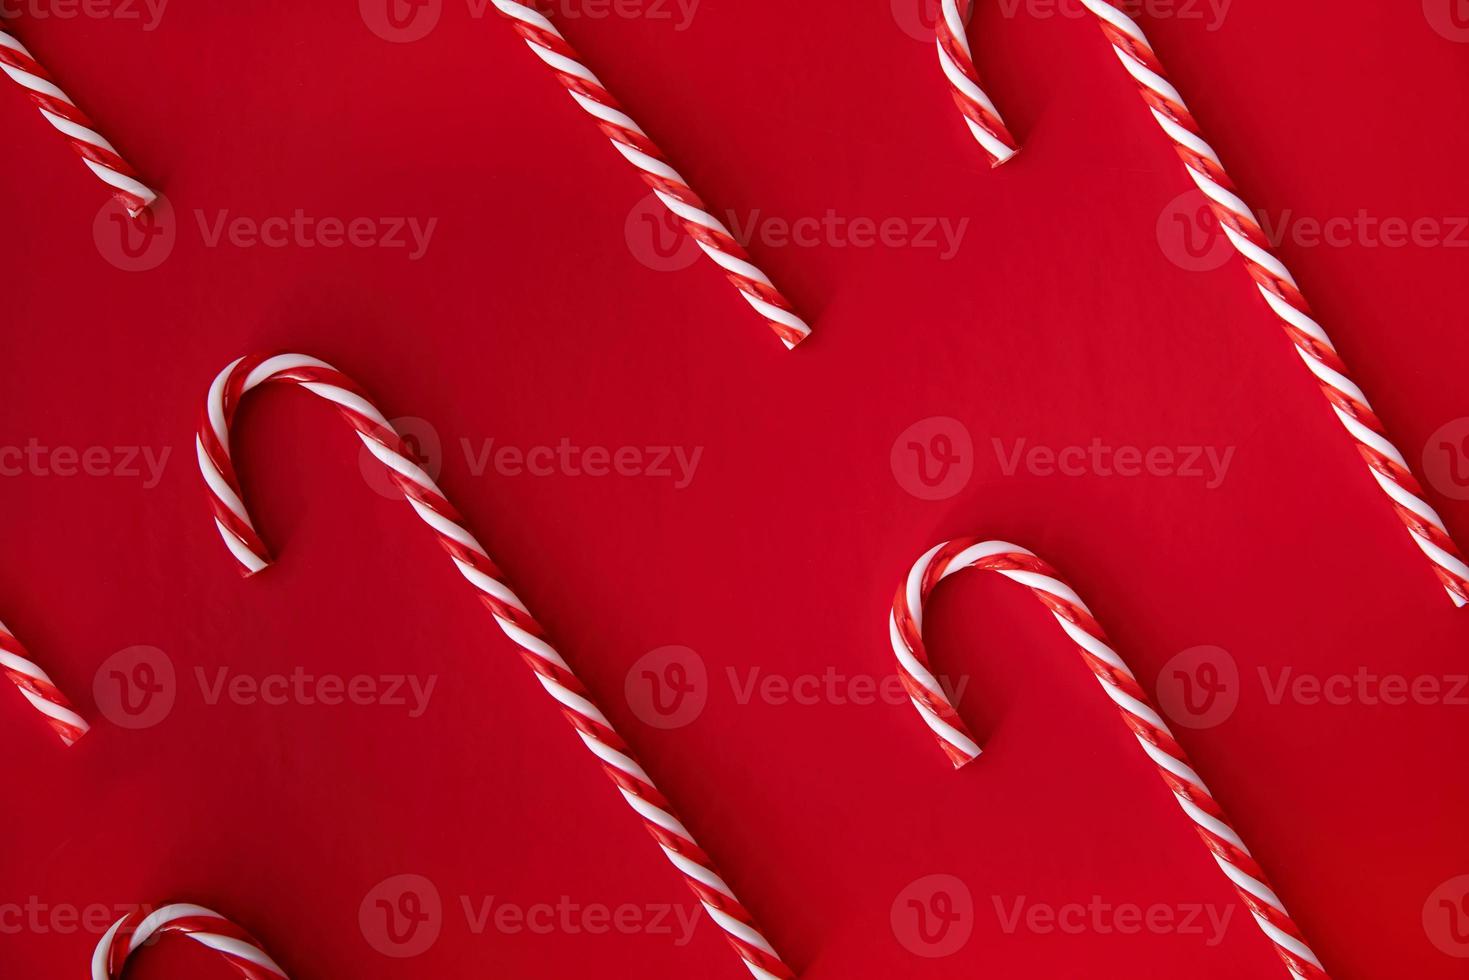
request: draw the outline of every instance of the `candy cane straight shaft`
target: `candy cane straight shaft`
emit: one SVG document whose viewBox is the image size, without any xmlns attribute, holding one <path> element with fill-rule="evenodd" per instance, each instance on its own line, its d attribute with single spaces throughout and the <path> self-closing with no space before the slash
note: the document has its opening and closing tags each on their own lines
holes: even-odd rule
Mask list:
<svg viewBox="0 0 1469 980">
<path fill-rule="evenodd" d="M 938 55 L 942 69 L 950 85 L 952 95 L 972 134 L 989 158 L 993 167 L 1002 164 L 1018 153 L 1019 145 L 1006 127 L 993 102 L 982 88 L 966 33 L 966 16 L 972 8 L 973 0 L 942 0 L 940 14 L 936 26 Z"/>
<path fill-rule="evenodd" d="M 20 41 L 0 26 L 0 68 L 23 89 L 47 121 L 60 132 L 89 169 L 107 185 L 132 216 L 137 217 L 157 198 L 157 194 L 143 183 L 136 172 L 98 131 L 96 125 L 56 84 Z"/>
<path fill-rule="evenodd" d="M 511 23 L 530 48 L 553 72 L 575 101 L 596 120 L 598 126 L 702 249 L 723 270 L 727 278 L 767 323 L 789 350 L 810 335 L 810 328 L 795 312 L 791 303 L 780 293 L 723 224 L 714 215 L 642 129 L 638 126 L 550 21 L 530 5 L 516 0 L 493 0 L 496 7 Z"/>
<path fill-rule="evenodd" d="M 1025 586 L 1048 608 L 1079 651 L 1147 755 L 1153 761 L 1203 841 L 1293 975 L 1302 980 L 1326 980 L 1327 975 L 1268 880 L 1164 721 L 1087 606 L 1050 566 L 1025 549 L 1009 543 L 968 538 L 948 542 L 933 549 L 919 559 L 896 594 L 889 623 L 891 640 L 902 682 L 919 713 L 957 769 L 979 756 L 980 749 L 930 668 L 922 637 L 923 607 L 941 580 L 968 567 L 991 570 Z"/>
<path fill-rule="evenodd" d="M 1097 16 L 1123 67 L 1134 79 L 1155 120 L 1172 141 L 1193 180 L 1205 194 L 1229 241 L 1238 250 L 1262 295 L 1280 320 L 1301 358 L 1317 380 L 1339 421 L 1347 429 L 1377 482 L 1457 606 L 1469 604 L 1469 567 L 1400 451 L 1393 444 L 1362 390 L 1350 379 L 1345 365 L 1285 265 L 1271 250 L 1270 243 L 1251 208 L 1242 199 L 1163 66 L 1138 24 L 1111 0 L 1081 0 Z"/>
<path fill-rule="evenodd" d="M 137 913 L 127 916 L 115 923 L 99 942 L 92 959 L 91 980 L 120 980 L 129 957 L 155 937 L 172 934 L 186 937 L 216 952 L 246 980 L 287 980 L 287 976 L 249 933 L 214 912 L 196 905 L 174 904 L 150 913 Z"/>
<path fill-rule="evenodd" d="M 15 684 L 26 699 L 42 716 L 66 746 L 72 745 L 88 732 L 90 726 L 73 708 L 48 675 L 32 660 L 26 650 L 4 624 L 0 622 L 0 671 Z"/>
<path fill-rule="evenodd" d="M 386 466 L 392 480 L 431 531 L 507 636 L 521 649 L 522 657 L 617 787 L 756 978 L 791 978 L 796 975 L 785 965 L 682 822 L 572 670 L 547 639 L 547 633 L 505 583 L 501 573 L 432 478 L 413 462 L 399 435 L 356 383 L 323 361 L 289 353 L 269 358 L 245 357 L 227 367 L 212 384 L 197 441 L 198 462 L 209 491 L 216 524 L 228 548 L 247 575 L 264 569 L 271 559 L 246 510 L 229 450 L 230 424 L 243 395 L 268 382 L 293 383 L 333 404 L 372 454 Z"/>
</svg>

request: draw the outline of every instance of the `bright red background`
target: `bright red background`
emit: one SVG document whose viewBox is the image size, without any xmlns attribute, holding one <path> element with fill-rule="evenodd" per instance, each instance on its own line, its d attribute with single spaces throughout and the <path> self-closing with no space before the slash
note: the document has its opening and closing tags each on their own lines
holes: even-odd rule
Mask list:
<svg viewBox="0 0 1469 980">
<path fill-rule="evenodd" d="M 1462 674 L 1469 613 L 1450 607 L 1236 261 L 1207 274 L 1182 271 L 1162 252 L 1154 226 L 1188 180 L 1091 22 L 981 11 L 972 33 L 992 91 L 1026 150 L 991 173 L 947 99 L 931 47 L 909 37 L 887 6 L 704 0 L 688 31 L 651 19 L 566 20 L 565 33 L 716 209 L 770 215 L 972 219 L 961 250 L 753 246 L 756 258 L 816 326 L 813 339 L 787 354 L 707 262 L 665 274 L 639 263 L 624 231 L 643 186 L 503 22 L 448 0 L 439 28 L 419 43 L 386 44 L 350 4 L 173 5 L 152 33 L 129 21 L 17 19 L 17 32 L 180 213 L 178 246 L 155 271 L 125 274 L 104 261 L 91 229 L 104 193 L 15 90 L 1 97 L 9 279 L 1 445 L 171 447 L 163 482 L 31 475 L 0 480 L 5 546 L 0 612 L 97 726 L 69 752 L 9 693 L 0 694 L 10 784 L 0 901 L 62 907 L 193 900 L 236 916 L 298 977 L 744 976 L 716 928 L 704 921 L 685 947 L 665 935 L 474 935 L 458 899 L 691 906 L 693 901 L 417 521 L 363 485 L 355 442 L 330 410 L 297 392 L 258 396 L 244 412 L 236 458 L 279 567 L 242 583 L 215 536 L 192 460 L 192 427 L 210 377 L 247 351 L 300 350 L 332 360 L 374 392 L 387 413 L 430 419 L 447 446 L 442 482 L 780 948 L 809 977 L 1284 976 L 1242 908 L 1218 948 L 1198 936 L 1004 933 L 992 902 L 1236 903 L 1233 893 L 1048 616 L 1007 582 L 971 576 L 935 601 L 929 637 L 940 670 L 971 677 L 963 709 L 989 751 L 955 775 L 907 706 L 738 704 L 725 673 L 888 675 L 884 615 L 911 560 L 944 537 L 975 533 L 1024 543 L 1057 565 L 1088 600 L 1147 687 L 1176 653 L 1204 643 L 1227 648 L 1244 672 Z M 1434 949 L 1420 920 L 1429 893 L 1468 868 L 1465 708 L 1271 705 L 1249 679 L 1238 711 L 1217 729 L 1179 732 L 1336 979 L 1463 977 L 1466 964 Z M 1217 32 L 1195 18 L 1145 22 L 1164 59 L 1255 207 L 1318 218 L 1462 216 L 1469 48 L 1435 33 L 1417 4 L 1355 4 L 1351 16 L 1238 0 Z M 1408 456 L 1469 408 L 1464 386 L 1465 250 L 1285 246 L 1283 253 Z M 251 673 L 436 674 L 440 686 L 422 720 L 388 708 L 208 706 L 192 677 L 224 666 Z M 1237 447 L 1219 490 L 1190 479 L 1003 475 L 989 440 L 1083 446 L 1095 437 L 1114 445 Z M 704 447 L 695 481 L 473 476 L 457 446 L 498 443 Z M 263 217 L 438 217 L 428 256 L 413 263 L 399 250 L 204 247 L 193 213 Z M 385 959 L 364 941 L 357 908 L 383 878 L 426 875 L 451 905 L 440 942 L 418 959 Z M 92 676 L 111 654 L 139 643 L 165 650 L 181 680 L 178 705 L 161 725 L 129 733 L 98 715 Z M 691 726 L 665 732 L 641 723 L 623 696 L 626 671 L 648 651 L 673 643 L 697 650 L 713 679 L 707 709 Z M 888 459 L 899 433 L 930 415 L 960 418 L 976 441 L 975 477 L 955 498 L 925 503 L 900 487 Z M 913 957 L 889 924 L 898 893 L 931 873 L 959 876 L 975 897 L 974 938 L 951 958 Z M 82 977 L 95 935 L 29 929 L 0 942 L 8 977 Z M 190 943 L 166 943 L 134 967 L 138 980 L 229 975 Z M 1455 532 L 1469 539 L 1469 506 L 1432 494 Z"/>
</svg>

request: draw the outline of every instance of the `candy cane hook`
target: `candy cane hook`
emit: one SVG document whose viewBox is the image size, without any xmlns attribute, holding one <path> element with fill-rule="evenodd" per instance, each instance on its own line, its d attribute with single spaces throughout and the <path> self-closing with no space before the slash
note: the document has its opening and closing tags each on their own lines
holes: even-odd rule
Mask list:
<svg viewBox="0 0 1469 980">
<path fill-rule="evenodd" d="M 1007 542 L 959 539 L 937 546 L 919 559 L 896 594 L 889 623 L 899 674 L 912 702 L 957 769 L 978 757 L 981 750 L 931 671 L 922 636 L 923 607 L 935 586 L 951 574 L 970 567 L 994 571 L 1028 588 L 1053 614 L 1080 652 L 1148 756 L 1154 762 L 1203 841 L 1292 975 L 1300 980 L 1328 980 L 1327 974 L 1260 868 L 1127 665 L 1112 648 L 1105 632 L 1082 600 L 1050 566 L 1025 549 Z"/>
<path fill-rule="evenodd" d="M 547 633 L 505 583 L 501 573 L 432 478 L 413 462 L 398 433 L 355 382 L 324 361 L 294 353 L 265 358 L 249 357 L 232 362 L 212 383 L 197 440 L 198 462 L 209 492 L 216 524 L 227 547 L 247 575 L 264 569 L 271 559 L 246 510 L 229 449 L 230 424 L 244 394 L 270 381 L 295 384 L 334 405 L 373 455 L 387 467 L 391 479 L 430 529 L 506 635 L 521 649 L 524 660 L 602 766 L 750 970 L 760 980 L 794 977 L 688 830 L 575 674 L 547 639 Z"/>
<path fill-rule="evenodd" d="M 1281 321 L 1288 336 L 1395 511 L 1457 607 L 1469 605 L 1469 566 L 1400 450 L 1393 443 L 1361 388 L 1350 377 L 1347 367 L 1286 266 L 1272 250 L 1269 238 L 1231 180 L 1137 22 L 1111 0 L 1080 0 L 1095 15 L 1126 72 L 1135 80 L 1152 116 L 1173 143 L 1188 172 L 1203 193 L 1231 245 L 1238 251 L 1267 304 Z M 944 0 L 939 25 L 939 56 L 967 122 L 996 166 L 1013 155 L 1014 146 L 987 96 L 981 90 L 964 35 L 957 0 Z"/>
<path fill-rule="evenodd" d="M 218 953 L 246 980 L 287 980 L 287 975 L 250 934 L 213 911 L 195 905 L 174 904 L 150 913 L 134 913 L 116 922 L 102 938 L 95 950 L 91 966 L 91 980 L 120 980 L 129 957 L 156 936 L 175 934 L 186 937 Z"/>
<path fill-rule="evenodd" d="M 0 622 L 0 669 L 19 689 L 28 702 L 40 713 L 66 746 L 72 745 L 88 732 L 90 726 L 75 710 L 42 668 L 31 660 L 26 650 L 4 624 Z"/>
<path fill-rule="evenodd" d="M 0 26 L 0 69 L 23 88 L 46 120 L 62 134 L 87 167 L 110 188 L 113 194 L 127 209 L 130 215 L 137 218 L 157 198 L 157 194 L 141 182 L 138 174 L 97 130 L 95 123 L 55 84 L 51 77 L 20 41 Z"/>
<path fill-rule="evenodd" d="M 796 314 L 791 303 L 777 290 L 768 277 L 752 263 L 750 256 L 675 169 L 663 153 L 626 112 L 546 16 L 520 0 L 492 0 L 539 59 L 547 65 L 581 108 L 590 114 L 621 155 L 639 171 L 640 176 L 761 317 L 789 350 L 810 335 L 810 327 Z"/>
</svg>

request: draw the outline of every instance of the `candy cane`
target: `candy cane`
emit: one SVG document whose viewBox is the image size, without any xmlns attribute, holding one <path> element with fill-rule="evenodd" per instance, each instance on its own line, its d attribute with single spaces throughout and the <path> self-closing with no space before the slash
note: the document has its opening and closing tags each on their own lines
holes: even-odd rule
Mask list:
<svg viewBox="0 0 1469 980">
<path fill-rule="evenodd" d="M 42 715 L 66 746 L 72 745 L 88 732 L 90 726 L 73 708 L 48 675 L 30 659 L 27 651 L 4 624 L 0 622 L 0 669 L 19 689 L 32 706 Z"/>
<path fill-rule="evenodd" d="M 1192 179 L 1204 193 L 1227 238 L 1244 259 L 1246 267 L 1269 306 L 1283 322 L 1286 332 L 1378 483 L 1415 542 L 1427 557 L 1456 607 L 1469 603 L 1469 567 L 1400 451 L 1394 445 L 1361 389 L 1348 377 L 1347 368 L 1284 263 L 1271 250 L 1270 242 L 1248 204 L 1243 200 L 1177 89 L 1168 80 L 1166 71 L 1138 24 L 1110 0 L 1082 0 L 1083 5 L 1097 16 L 1123 67 L 1137 84 L 1154 119 L 1173 142 Z"/>
<path fill-rule="evenodd" d="M 1242 256 L 1248 270 L 1272 311 L 1284 322 L 1285 330 L 1398 516 L 1425 555 L 1456 607 L 1469 604 L 1469 567 L 1403 455 L 1389 439 L 1385 426 L 1358 385 L 1348 375 L 1346 366 L 1284 263 L 1272 252 L 1269 239 L 1223 167 L 1138 24 L 1112 0 L 1080 0 L 1098 19 L 1124 68 L 1138 85 L 1153 117 L 1171 140 L 1195 183 L 1203 191 L 1228 240 Z M 941 63 L 972 131 L 996 166 L 1014 154 L 1015 146 L 988 97 L 982 90 L 970 55 L 957 0 L 943 0 L 937 33 Z"/>
<path fill-rule="evenodd" d="M 247 512 L 229 450 L 230 425 L 242 396 L 269 381 L 295 384 L 335 405 L 369 451 L 383 464 L 418 516 L 426 523 L 507 636 L 522 649 L 522 657 L 609 776 L 753 974 L 759 978 L 796 976 L 783 962 L 684 825 L 568 665 L 548 641 L 546 632 L 504 582 L 504 577 L 435 482 L 411 458 L 400 437 L 356 383 L 323 361 L 293 353 L 266 358 L 249 356 L 233 362 L 213 381 L 197 439 L 197 458 L 209 492 L 216 524 L 225 544 L 248 576 L 265 568 L 271 559 Z"/>
<path fill-rule="evenodd" d="M 494 0 L 495 5 L 530 48 L 553 72 L 575 101 L 590 115 L 624 158 L 636 167 L 645 182 L 756 311 L 762 316 L 789 350 L 810 335 L 810 328 L 795 312 L 790 302 L 775 288 L 768 277 L 751 262 L 750 256 L 668 161 L 663 153 L 631 118 L 550 21 L 530 5 L 514 0 Z"/>
<path fill-rule="evenodd" d="M 286 973 L 248 932 L 229 922 L 217 913 L 196 905 L 173 904 L 151 913 L 134 913 L 116 922 L 102 938 L 94 952 L 91 968 L 91 980 L 120 980 L 127 960 L 135 952 L 155 937 L 172 933 L 184 936 L 218 953 L 246 980 L 286 980 Z"/>
<path fill-rule="evenodd" d="M 913 703 L 957 769 L 976 758 L 981 750 L 931 671 L 922 637 L 923 606 L 938 583 L 953 573 L 971 567 L 994 571 L 1027 587 L 1051 611 L 1065 633 L 1070 637 L 1150 759 L 1154 762 L 1200 836 L 1294 977 L 1304 980 L 1326 980 L 1327 975 L 1267 879 L 1175 738 L 1084 602 L 1050 566 L 1025 549 L 1009 543 L 968 538 L 945 543 L 927 552 L 914 566 L 895 596 L 889 626 L 900 677 Z"/>
<path fill-rule="evenodd" d="M 973 135 L 995 168 L 1007 161 L 1018 152 L 1019 145 L 1006 127 L 991 99 L 982 89 L 966 33 L 966 22 L 972 10 L 973 0 L 964 0 L 962 13 L 958 0 L 942 0 L 940 15 L 936 24 L 938 54 L 942 69 L 950 84 L 952 96 Z"/>
<path fill-rule="evenodd" d="M 64 136 L 89 169 L 108 186 L 133 217 L 137 217 L 157 198 L 157 194 L 141 182 L 138 174 L 97 130 L 96 126 L 53 81 L 50 76 L 18 39 L 0 27 L 0 69 L 23 88 L 46 120 Z"/>
</svg>

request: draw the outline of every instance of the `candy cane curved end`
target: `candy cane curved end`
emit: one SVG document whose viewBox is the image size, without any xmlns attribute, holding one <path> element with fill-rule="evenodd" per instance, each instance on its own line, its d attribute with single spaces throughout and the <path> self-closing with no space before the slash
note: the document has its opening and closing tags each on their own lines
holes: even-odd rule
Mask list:
<svg viewBox="0 0 1469 980">
<path fill-rule="evenodd" d="M 218 529 L 235 562 L 248 574 L 262 569 L 271 561 L 246 508 L 229 450 L 230 424 L 243 395 L 269 382 L 291 383 L 332 404 L 399 489 L 510 640 L 520 648 L 522 658 L 612 781 L 750 971 L 762 980 L 792 978 L 796 975 L 781 959 L 692 835 L 594 700 L 593 696 L 550 642 L 546 629 L 531 615 L 436 482 L 415 462 L 400 436 L 357 383 L 324 361 L 298 353 L 267 357 L 245 357 L 232 362 L 211 384 L 197 438 L 197 454 Z"/>
<path fill-rule="evenodd" d="M 934 588 L 946 577 L 970 567 L 993 571 L 1024 586 L 1045 605 L 1077 648 L 1147 755 L 1159 769 L 1182 808 L 1290 972 L 1303 980 L 1328 980 L 1327 974 L 1253 857 L 1174 736 L 1083 600 L 1052 567 L 1028 550 L 1006 542 L 966 538 L 948 542 L 931 549 L 916 562 L 896 593 L 888 623 L 900 678 L 918 713 L 957 768 L 979 756 L 979 747 L 931 669 L 922 636 L 923 608 Z"/>
<path fill-rule="evenodd" d="M 91 980 L 120 980 L 128 959 L 153 938 L 173 934 L 186 937 L 216 952 L 246 980 L 288 980 L 287 974 L 249 933 L 209 909 L 189 904 L 174 904 L 149 912 L 132 913 L 115 923 L 101 939 L 93 954 L 91 965 Z"/>
<path fill-rule="evenodd" d="M 4 624 L 0 622 L 0 672 L 15 684 L 24 698 L 43 718 L 67 747 L 76 744 L 90 729 L 89 723 L 77 713 L 46 672 L 30 658 L 29 653 Z"/>
</svg>

